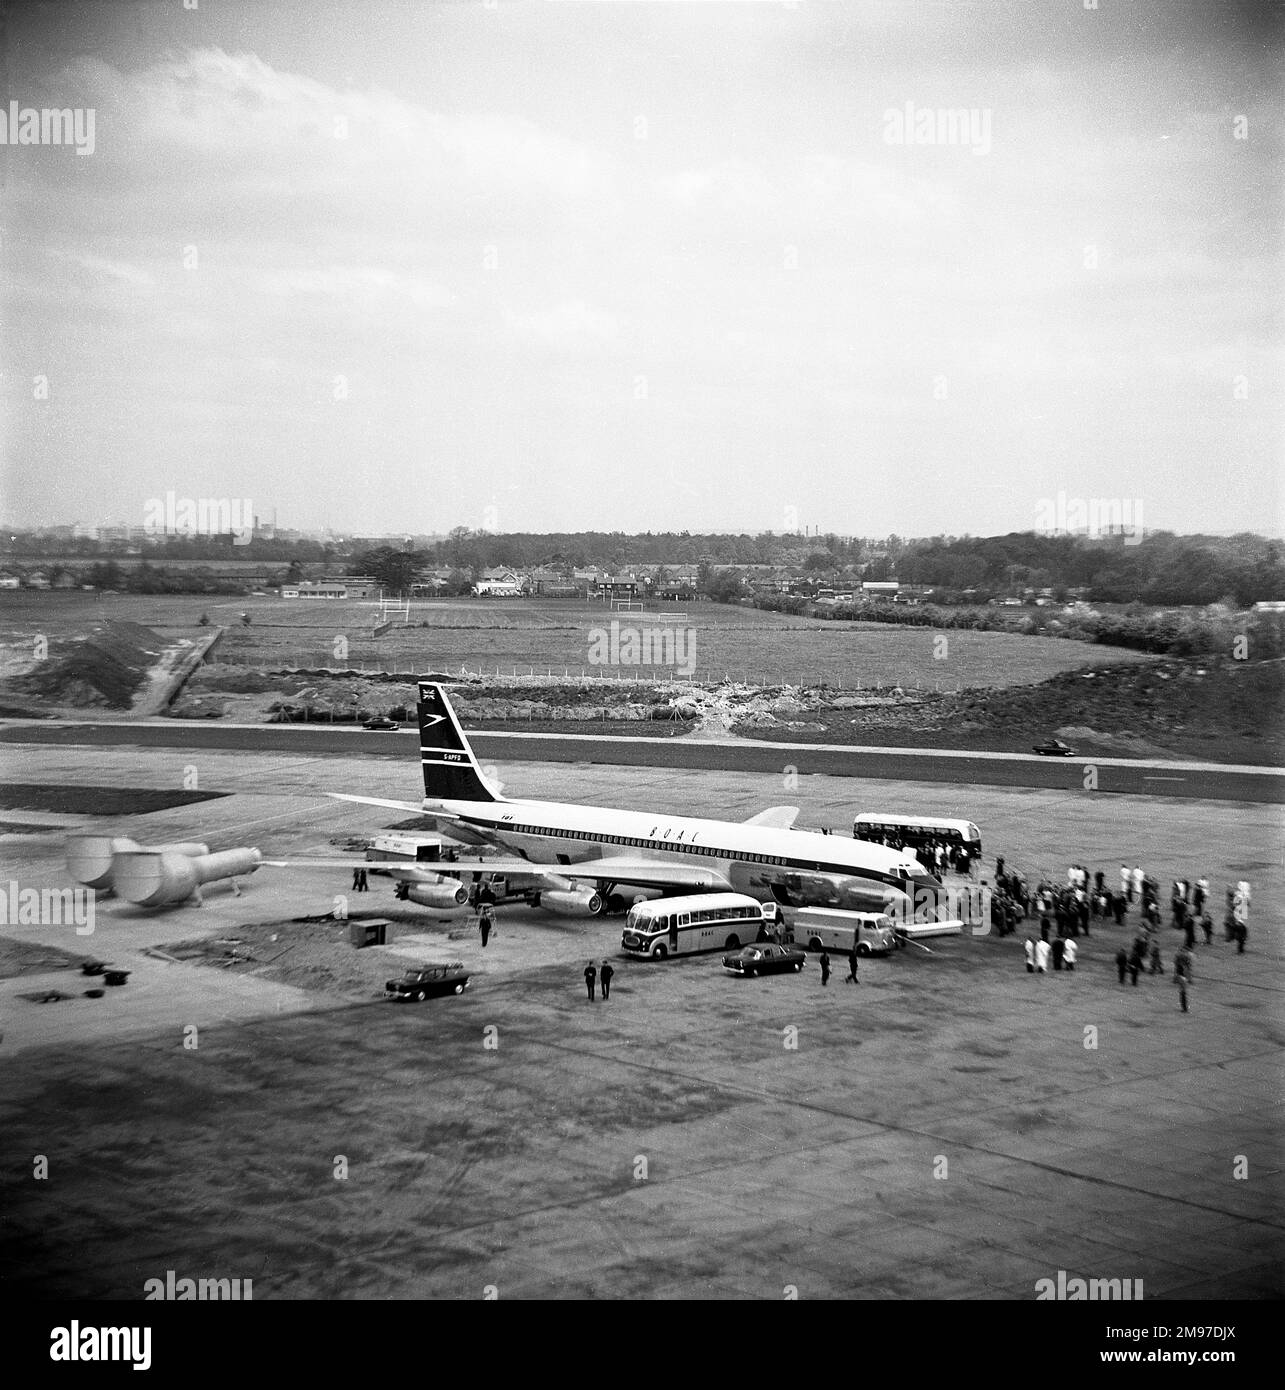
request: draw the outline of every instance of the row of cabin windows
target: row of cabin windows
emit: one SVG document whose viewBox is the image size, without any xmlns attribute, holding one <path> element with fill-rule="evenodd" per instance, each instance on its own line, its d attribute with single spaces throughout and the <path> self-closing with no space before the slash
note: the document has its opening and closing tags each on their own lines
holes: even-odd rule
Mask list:
<svg viewBox="0 0 1285 1390">
<path fill-rule="evenodd" d="M 974 842 L 958 830 L 946 827 L 919 826 L 909 827 L 897 824 L 887 824 L 861 823 L 854 831 L 854 838 L 866 839 L 875 834 L 890 836 L 895 835 L 904 840 L 933 838 L 953 841 L 957 843 L 970 844 Z"/>
<path fill-rule="evenodd" d="M 700 925 L 718 921 L 736 921 L 755 922 L 761 919 L 750 909 L 721 909 L 719 910 L 704 910 L 689 914 L 681 914 L 663 915 L 653 919 L 649 923 L 645 921 L 638 924 L 642 928 L 650 927 L 653 931 L 664 932 L 670 930 L 671 924 L 680 927 L 691 925 Z"/>
<path fill-rule="evenodd" d="M 642 848 L 684 852 L 713 857 L 735 858 L 752 862 L 779 865 L 791 863 L 783 857 L 758 854 L 735 853 L 710 846 L 699 845 L 682 841 L 645 839 L 637 837 L 614 836 L 595 832 L 573 831 L 526 825 L 513 825 L 504 828 L 513 833 L 572 840 L 583 840 L 599 843 L 608 843 Z"/>
</svg>

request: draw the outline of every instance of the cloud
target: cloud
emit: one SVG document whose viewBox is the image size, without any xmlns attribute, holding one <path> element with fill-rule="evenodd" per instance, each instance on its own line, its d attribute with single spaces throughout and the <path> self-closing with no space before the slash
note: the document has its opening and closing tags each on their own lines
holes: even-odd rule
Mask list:
<svg viewBox="0 0 1285 1390">
<path fill-rule="evenodd" d="M 527 313 L 518 313 L 506 310 L 504 315 L 506 336 L 513 342 L 560 350 L 612 342 L 619 337 L 619 326 L 612 316 L 587 304 L 581 298 L 562 302 L 546 310 Z"/>
<path fill-rule="evenodd" d="M 53 259 L 75 264 L 100 279 L 105 276 L 138 289 L 152 289 L 156 283 L 155 276 L 131 264 L 88 254 L 77 254 L 54 250 L 48 253 Z"/>
<path fill-rule="evenodd" d="M 296 268 L 267 271 L 256 277 L 256 287 L 264 293 L 286 297 L 316 297 L 368 311 L 386 311 L 400 304 L 429 309 L 449 307 L 457 303 L 457 297 L 443 286 L 418 276 L 401 274 L 385 269 L 366 266 L 330 266 L 323 269 Z"/>
</svg>

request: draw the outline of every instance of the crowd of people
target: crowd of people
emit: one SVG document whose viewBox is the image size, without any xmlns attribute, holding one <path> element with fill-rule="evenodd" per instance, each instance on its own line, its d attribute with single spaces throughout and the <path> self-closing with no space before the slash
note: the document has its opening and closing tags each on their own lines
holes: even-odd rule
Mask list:
<svg viewBox="0 0 1285 1390">
<path fill-rule="evenodd" d="M 1000 935 L 1014 934 L 1022 921 L 1038 919 L 1040 936 L 1028 935 L 1023 944 L 1027 972 L 1074 969 L 1078 954 L 1077 937 L 1090 937 L 1092 923 L 1124 925 L 1127 914 L 1137 908 L 1136 930 L 1130 946 L 1121 945 L 1115 956 L 1119 982 L 1137 984 L 1139 974 L 1165 975 L 1160 933 L 1163 920 L 1159 882 L 1137 866 L 1121 865 L 1118 886 L 1108 884 L 1105 871 L 1092 872 L 1078 863 L 1068 867 L 1065 882 L 1054 882 L 1047 873 L 1033 888 L 1021 872 L 1006 867 L 1004 856 L 997 858 L 990 919 Z M 1172 883 L 1169 896 L 1170 926 L 1184 934 L 1172 966 L 1183 1012 L 1187 1012 L 1198 932 L 1207 946 L 1213 942 L 1215 901 L 1206 875 L 1194 880 L 1178 879 Z M 1237 945 L 1238 954 L 1246 949 L 1251 888 L 1243 879 L 1226 887 L 1222 927 L 1224 939 Z"/>
<path fill-rule="evenodd" d="M 881 845 L 896 850 L 910 850 L 924 867 L 940 875 L 946 872 L 972 876 L 975 860 L 968 845 L 960 841 L 948 841 L 934 838 L 908 843 L 900 836 L 871 834 L 867 838 L 867 842 Z"/>
</svg>

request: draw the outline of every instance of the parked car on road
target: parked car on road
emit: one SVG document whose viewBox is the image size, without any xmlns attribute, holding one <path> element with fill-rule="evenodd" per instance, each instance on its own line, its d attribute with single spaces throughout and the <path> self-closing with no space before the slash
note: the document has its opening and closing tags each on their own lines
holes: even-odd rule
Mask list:
<svg viewBox="0 0 1285 1390">
<path fill-rule="evenodd" d="M 422 1001 L 431 995 L 460 994 L 468 987 L 470 978 L 461 962 L 445 965 L 408 969 L 401 978 L 387 981 L 385 987 L 385 995 L 391 999 L 404 1001 L 413 1000 Z"/>
<path fill-rule="evenodd" d="M 364 722 L 362 727 L 366 730 L 375 731 L 395 731 L 399 729 L 398 721 L 383 717 L 376 717 Z"/>
<path fill-rule="evenodd" d="M 1052 738 L 1043 743 L 1034 745 L 1033 750 L 1038 754 L 1046 756 L 1062 756 L 1066 757 L 1075 756 L 1076 750 L 1058 738 Z"/>
<path fill-rule="evenodd" d="M 756 943 L 724 956 L 722 962 L 724 969 L 733 974 L 746 976 L 783 971 L 802 971 L 806 960 L 806 953 L 797 947 L 780 945 L 772 943 Z"/>
</svg>

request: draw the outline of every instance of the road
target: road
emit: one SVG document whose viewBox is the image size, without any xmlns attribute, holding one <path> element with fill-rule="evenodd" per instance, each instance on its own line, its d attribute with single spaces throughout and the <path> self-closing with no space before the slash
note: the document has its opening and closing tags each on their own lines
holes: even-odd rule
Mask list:
<svg viewBox="0 0 1285 1390">
<path fill-rule="evenodd" d="M 607 764 L 701 770 L 778 773 L 791 766 L 801 774 L 1053 789 L 1241 802 L 1285 803 L 1285 769 L 1200 762 L 1103 758 L 1052 759 L 1030 754 L 684 738 L 473 732 L 468 735 L 480 759 Z M 138 722 L 11 721 L 0 726 L 0 743 L 156 747 L 360 755 L 414 762 L 417 730 L 375 733 L 349 727 L 224 724 L 155 720 Z"/>
</svg>

